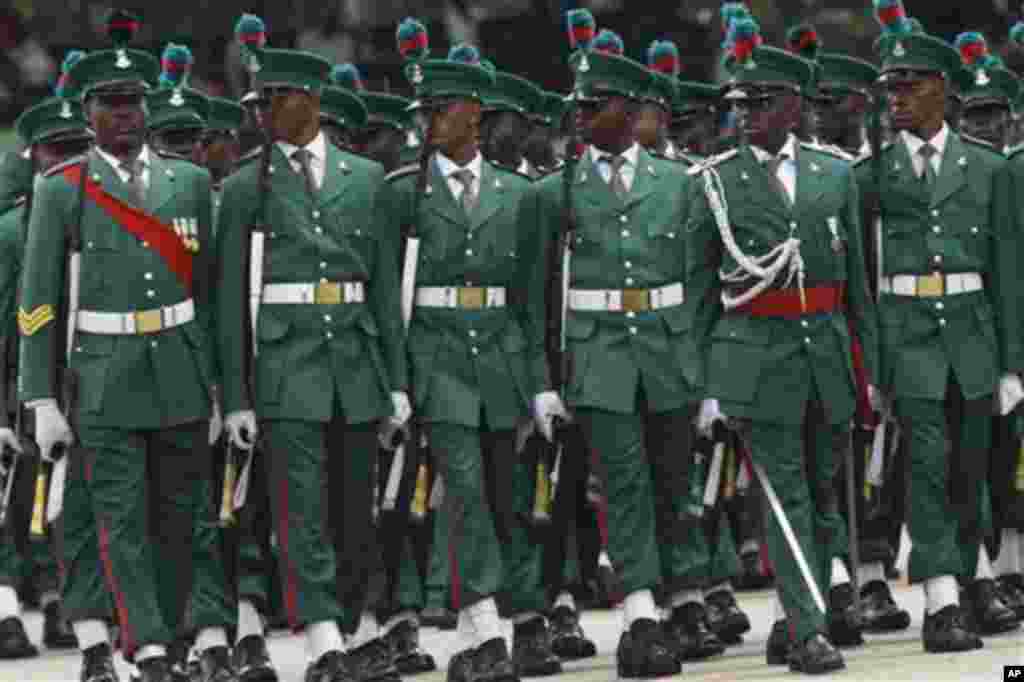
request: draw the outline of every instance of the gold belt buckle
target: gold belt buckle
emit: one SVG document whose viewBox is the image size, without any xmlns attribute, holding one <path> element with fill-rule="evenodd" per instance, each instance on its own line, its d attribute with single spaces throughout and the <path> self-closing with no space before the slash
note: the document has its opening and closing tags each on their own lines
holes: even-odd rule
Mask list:
<svg viewBox="0 0 1024 682">
<path fill-rule="evenodd" d="M 461 308 L 475 310 L 484 308 L 486 301 L 486 289 L 483 287 L 459 287 L 457 291 L 458 306 Z"/>
<path fill-rule="evenodd" d="M 650 298 L 648 290 L 644 289 L 624 289 L 622 292 L 622 310 L 625 312 L 644 312 L 650 310 Z"/>
<path fill-rule="evenodd" d="M 916 280 L 916 295 L 919 297 L 940 297 L 944 295 L 944 275 L 939 272 L 924 276 L 918 276 Z"/>
<path fill-rule="evenodd" d="M 151 309 L 153 310 L 137 311 L 133 313 L 136 334 L 147 334 L 157 332 L 163 328 L 162 309 Z"/>
<path fill-rule="evenodd" d="M 320 282 L 316 284 L 314 295 L 314 303 L 335 305 L 343 303 L 343 291 L 341 283 L 335 282 Z"/>
</svg>

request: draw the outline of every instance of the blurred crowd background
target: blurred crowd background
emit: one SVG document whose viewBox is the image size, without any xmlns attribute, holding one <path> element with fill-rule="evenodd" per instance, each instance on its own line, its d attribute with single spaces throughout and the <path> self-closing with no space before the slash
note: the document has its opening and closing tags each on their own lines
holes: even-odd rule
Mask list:
<svg viewBox="0 0 1024 682">
<path fill-rule="evenodd" d="M 370 89 L 401 91 L 406 89 L 394 43 L 394 26 L 406 15 L 416 16 L 427 24 L 435 52 L 442 55 L 452 43 L 469 42 L 479 46 L 484 55 L 503 70 L 520 73 L 549 90 L 566 91 L 569 86 L 563 18 L 568 8 L 587 7 L 594 13 L 600 26 L 613 29 L 624 38 L 627 54 L 640 59 L 651 39 L 674 39 L 682 53 L 684 79 L 715 80 L 722 34 L 718 12 L 722 0 L 246 0 L 122 0 L 115 5 L 137 13 L 144 22 L 136 46 L 158 53 L 169 40 L 190 46 L 196 58 L 192 85 L 213 94 L 238 97 L 243 77 L 231 33 L 236 19 L 244 10 L 261 15 L 268 25 L 270 46 L 314 50 L 336 63 L 351 61 L 360 66 Z M 69 48 L 94 49 L 106 44 L 98 26 L 112 2 L 85 0 L 0 0 L 0 131 L 7 130 L 22 110 L 50 92 L 63 53 Z M 768 42 L 781 45 L 787 27 L 806 21 L 816 26 L 825 48 L 871 58 L 872 44 L 878 33 L 869 0 L 748 0 Z M 940 0 L 904 0 L 909 15 L 919 18 L 929 32 L 950 39 L 963 30 L 981 30 L 1015 70 L 1024 69 L 1024 54 L 1005 46 L 1008 29 L 1024 12 L 1017 0 L 973 0 L 969 2 L 944 2 Z M 8 133 L 0 142 L 5 148 L 12 142 Z"/>
</svg>

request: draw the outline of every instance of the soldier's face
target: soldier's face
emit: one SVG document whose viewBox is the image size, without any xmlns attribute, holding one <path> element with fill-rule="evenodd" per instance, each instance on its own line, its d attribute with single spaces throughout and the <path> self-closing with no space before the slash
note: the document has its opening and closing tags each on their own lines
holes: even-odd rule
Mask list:
<svg viewBox="0 0 1024 682">
<path fill-rule="evenodd" d="M 619 95 L 611 95 L 595 99 L 580 100 L 577 104 L 577 129 L 585 142 L 604 149 L 620 146 L 624 139 L 633 139 L 637 115 L 635 105 L 626 98 Z"/>
<path fill-rule="evenodd" d="M 653 103 L 646 103 L 641 107 L 636 119 L 634 130 L 637 142 L 645 148 L 660 150 L 665 143 L 669 119 L 667 111 L 663 108 Z"/>
<path fill-rule="evenodd" d="M 43 174 L 54 166 L 71 158 L 85 153 L 89 149 L 90 141 L 87 137 L 80 139 L 38 143 L 32 147 L 32 153 L 36 169 Z"/>
<path fill-rule="evenodd" d="M 828 142 L 838 141 L 851 129 L 860 127 L 868 110 L 869 100 L 866 95 L 846 89 L 819 87 L 819 95 L 811 100 L 818 134 Z"/>
<path fill-rule="evenodd" d="M 223 132 L 205 133 L 196 148 L 196 163 L 208 169 L 215 179 L 223 178 L 234 169 L 240 156 L 240 147 L 238 139 L 235 135 Z"/>
<path fill-rule="evenodd" d="M 201 136 L 201 129 L 186 129 L 184 130 L 176 130 L 161 132 L 154 137 L 154 141 L 157 147 L 170 152 L 190 159 Z"/>
<path fill-rule="evenodd" d="M 321 127 L 332 144 L 340 148 L 347 148 L 349 144 L 349 137 L 345 128 L 331 121 L 325 120 L 321 120 Z"/>
<path fill-rule="evenodd" d="M 680 149 L 689 149 L 698 154 L 707 154 L 717 134 L 718 120 L 718 111 L 713 107 L 705 107 L 703 108 L 696 108 L 674 115 L 669 128 L 669 136 Z"/>
<path fill-rule="evenodd" d="M 141 147 L 145 138 L 146 129 L 145 125 L 146 119 L 144 100 L 141 94 L 97 94 L 89 98 L 87 112 L 91 127 L 95 134 L 97 145 L 117 155 Z"/>
<path fill-rule="evenodd" d="M 306 143 L 305 138 L 310 137 L 319 129 L 320 100 L 318 95 L 308 91 L 295 88 L 278 88 L 266 91 L 269 98 L 269 111 L 263 125 L 268 126 L 273 139 L 293 143 Z"/>
<path fill-rule="evenodd" d="M 906 130 L 915 133 L 927 128 L 940 127 L 947 106 L 945 81 L 940 75 L 911 72 L 894 72 L 886 76 L 885 89 L 888 100 L 889 121 L 894 131 Z"/>
<path fill-rule="evenodd" d="M 1011 115 L 1008 107 L 1001 103 L 991 102 L 991 103 L 968 106 L 961 111 L 960 120 L 960 130 L 967 134 L 981 139 L 994 145 L 997 149 L 1001 149 L 1006 142 L 1012 121 Z"/>
<path fill-rule="evenodd" d="M 459 98 L 442 104 L 433 109 L 430 115 L 430 144 L 450 158 L 459 150 L 479 144 L 481 120 L 481 106 L 479 101 Z"/>
<path fill-rule="evenodd" d="M 484 155 L 489 158 L 498 160 L 502 162 L 513 162 L 520 157 L 524 146 L 531 131 L 532 125 L 524 116 L 512 111 L 493 111 L 483 114 L 481 125 L 481 134 L 484 146 Z"/>
<path fill-rule="evenodd" d="M 403 132 L 389 125 L 376 125 L 365 129 L 356 136 L 354 145 L 357 151 L 368 156 L 384 166 L 388 172 L 397 168 L 400 162 L 402 149 L 406 139 Z"/>
<path fill-rule="evenodd" d="M 749 92 L 746 98 L 735 100 L 735 108 L 738 125 L 748 139 L 749 143 L 774 152 L 782 146 L 788 134 L 800 124 L 802 112 L 800 95 L 790 90 L 782 89 Z"/>
</svg>

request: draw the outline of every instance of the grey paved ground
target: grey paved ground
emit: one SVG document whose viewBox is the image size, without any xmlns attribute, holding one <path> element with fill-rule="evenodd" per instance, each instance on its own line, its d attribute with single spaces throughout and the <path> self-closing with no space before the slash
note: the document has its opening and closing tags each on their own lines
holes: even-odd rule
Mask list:
<svg viewBox="0 0 1024 682">
<path fill-rule="evenodd" d="M 865 647 L 846 651 L 847 671 L 823 679 L 893 681 L 941 681 L 997 682 L 1003 680 L 1003 665 L 1024 663 L 1024 631 L 987 639 L 984 650 L 958 655 L 924 654 L 920 641 L 920 633 L 923 596 L 918 588 L 896 588 L 896 599 L 911 611 L 914 620 L 909 631 L 895 635 L 872 637 Z M 773 616 L 769 592 L 740 594 L 740 603 L 752 618 L 754 628 L 742 646 L 729 649 L 724 656 L 710 661 L 685 666 L 683 675 L 673 679 L 701 681 L 796 680 L 801 679 L 783 668 L 765 666 L 764 647 Z M 552 682 L 604 682 L 616 679 L 614 652 L 620 629 L 620 612 L 601 611 L 584 614 L 584 628 L 598 643 L 600 657 L 569 665 L 567 672 Z M 78 655 L 45 652 L 40 658 L 26 662 L 0 662 L 0 682 L 78 682 Z M 306 662 L 303 641 L 293 636 L 279 635 L 272 637 L 270 644 L 272 655 L 282 675 L 282 682 L 301 682 Z M 453 633 L 425 629 L 422 643 L 445 666 L 456 645 Z M 38 641 L 41 623 L 37 614 L 29 614 L 27 618 L 30 635 Z M 444 672 L 439 672 L 414 678 L 419 682 L 444 682 Z M 122 665 L 122 681 L 128 681 L 128 668 Z"/>
</svg>

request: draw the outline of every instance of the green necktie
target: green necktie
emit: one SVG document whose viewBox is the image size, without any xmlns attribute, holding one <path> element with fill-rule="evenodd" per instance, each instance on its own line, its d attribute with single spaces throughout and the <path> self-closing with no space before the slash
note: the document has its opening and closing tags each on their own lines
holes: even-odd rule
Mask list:
<svg viewBox="0 0 1024 682">
<path fill-rule="evenodd" d="M 939 152 L 931 143 L 925 143 L 918 152 L 924 161 L 922 176 L 922 181 L 926 192 L 930 193 L 934 188 L 937 177 L 931 158 Z"/>
<path fill-rule="evenodd" d="M 137 208 L 143 208 L 145 201 L 145 190 L 142 177 L 144 169 L 144 164 L 140 159 L 136 159 L 130 162 L 122 162 L 121 167 L 129 175 L 125 183 L 128 187 L 132 202 Z"/>
<path fill-rule="evenodd" d="M 463 190 L 460 196 L 460 202 L 467 215 L 471 215 L 476 206 L 476 196 L 473 190 L 473 186 L 474 174 L 470 169 L 466 168 L 457 171 L 452 174 L 463 186 Z"/>
</svg>

